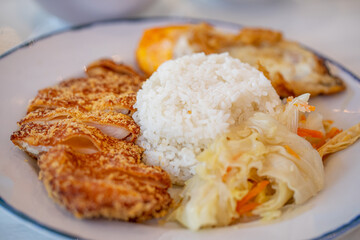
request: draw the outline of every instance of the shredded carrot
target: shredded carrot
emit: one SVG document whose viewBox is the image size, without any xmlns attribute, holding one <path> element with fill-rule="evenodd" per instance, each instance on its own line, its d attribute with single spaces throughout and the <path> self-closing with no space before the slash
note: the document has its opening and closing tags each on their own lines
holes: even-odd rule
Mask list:
<svg viewBox="0 0 360 240">
<path fill-rule="evenodd" d="M 318 149 L 326 143 L 326 138 L 321 138 L 323 139 L 319 139 L 321 140 L 316 143 L 314 143 L 311 145 L 315 148 L 313 149 Z"/>
<path fill-rule="evenodd" d="M 242 208 L 246 206 L 250 200 L 251 200 L 257 196 L 260 192 L 262 192 L 269 183 L 269 181 L 268 180 L 264 180 L 256 184 L 256 186 L 251 189 L 242 199 L 237 202 L 236 211 L 239 212 L 243 211 Z M 254 209 L 256 207 L 255 205 Z M 250 212 L 252 210 L 251 208 Z M 241 214 L 240 212 L 239 214 Z"/>
<path fill-rule="evenodd" d="M 300 160 L 300 156 L 290 147 L 288 145 L 284 145 L 284 147 L 288 153 L 292 155 L 298 159 Z"/>
<path fill-rule="evenodd" d="M 306 116 L 304 115 L 300 115 L 299 122 L 303 124 L 305 124 L 307 119 L 306 120 Z"/>
<path fill-rule="evenodd" d="M 235 161 L 244 153 L 241 152 L 232 157 L 232 160 Z"/>
<path fill-rule="evenodd" d="M 256 208 L 259 204 L 259 203 L 254 202 L 250 202 L 244 205 L 239 208 L 237 208 L 237 213 L 240 215 L 247 213 L 251 211 Z"/>
<path fill-rule="evenodd" d="M 315 130 L 308 129 L 302 128 L 298 128 L 297 133 L 299 136 L 304 137 L 322 138 L 323 138 L 323 136 L 322 132 Z"/>
<path fill-rule="evenodd" d="M 304 110 L 308 112 L 315 111 L 315 106 L 310 105 L 302 103 L 298 104 L 300 103 L 294 103 L 294 105 L 298 107 L 299 106 L 304 108 Z"/>
<path fill-rule="evenodd" d="M 294 98 L 293 96 L 289 96 L 287 99 L 287 102 L 291 102 Z"/>
<path fill-rule="evenodd" d="M 312 144 L 315 149 L 319 149 L 322 146 L 330 139 L 334 137 L 342 131 L 342 130 L 339 129 L 335 127 L 332 127 L 330 131 L 325 134 L 327 135 L 322 138 L 316 143 Z"/>
<path fill-rule="evenodd" d="M 230 167 L 227 167 L 226 172 L 222 177 L 222 181 L 225 182 L 229 172 L 232 170 L 232 167 L 228 166 Z"/>
<path fill-rule="evenodd" d="M 330 125 L 334 123 L 334 121 L 332 120 L 323 120 L 323 124 L 329 124 Z"/>
<path fill-rule="evenodd" d="M 315 111 L 316 107 L 314 106 L 308 105 L 309 112 L 310 111 Z"/>
<path fill-rule="evenodd" d="M 326 134 L 326 138 L 332 138 L 342 131 L 335 127 L 332 127 L 330 131 Z"/>
</svg>

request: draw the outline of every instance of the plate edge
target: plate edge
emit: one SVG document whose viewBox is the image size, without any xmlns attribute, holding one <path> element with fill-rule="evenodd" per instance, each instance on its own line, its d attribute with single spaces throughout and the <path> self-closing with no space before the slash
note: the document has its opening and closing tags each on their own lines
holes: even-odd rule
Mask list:
<svg viewBox="0 0 360 240">
<path fill-rule="evenodd" d="M 200 18 L 193 18 L 177 16 L 154 16 L 152 17 L 119 18 L 96 21 L 83 24 L 66 27 L 43 34 L 40 35 L 32 39 L 26 41 L 8 50 L 0 55 L 0 60 L 1 60 L 19 50 L 30 46 L 44 39 L 64 33 L 84 29 L 98 25 L 126 22 L 132 22 L 164 20 L 175 20 L 184 21 L 192 23 L 206 21 L 215 24 L 220 24 L 227 25 L 239 28 L 243 26 L 237 23 L 214 19 Z M 21 219 L 38 227 L 66 238 L 78 239 L 78 237 L 64 233 L 37 221 L 8 204 L 0 195 L 0 207 Z M 324 240 L 333 239 L 341 236 L 360 225 L 360 214 L 348 222 L 333 230 L 327 232 L 317 237 L 313 238 L 315 240 Z M 314 53 L 319 57 L 328 62 L 334 65 L 349 75 L 356 81 L 360 83 L 360 78 L 351 71 L 338 62 L 311 48 L 302 44 L 300 45 Z"/>
<path fill-rule="evenodd" d="M 24 221 L 31 224 L 36 227 L 41 228 L 41 230 L 44 230 L 61 237 L 71 239 L 82 239 L 77 236 L 68 234 L 63 232 L 47 226 L 24 213 L 18 210 L 14 207 L 9 204 L 0 196 L 0 207 L 4 210 L 16 217 L 21 219 L 20 220 L 20 221 Z"/>
</svg>

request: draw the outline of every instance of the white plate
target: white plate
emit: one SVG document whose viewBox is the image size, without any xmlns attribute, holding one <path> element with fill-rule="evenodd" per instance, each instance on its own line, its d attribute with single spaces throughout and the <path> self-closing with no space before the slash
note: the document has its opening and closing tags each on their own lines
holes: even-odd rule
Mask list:
<svg viewBox="0 0 360 240">
<path fill-rule="evenodd" d="M 116 60 L 121 60 L 128 64 L 135 66 L 134 52 L 138 41 L 144 29 L 155 26 L 195 20 L 160 18 L 150 19 L 115 20 L 87 25 L 48 35 L 11 51 L 0 57 L 1 86 L 0 91 L 1 120 L 0 139 L 0 202 L 3 207 L 33 225 L 68 236 L 74 236 L 87 239 L 167 239 L 236 239 L 240 237 L 244 239 L 288 239 L 331 238 L 339 235 L 360 223 L 360 192 L 357 187 L 360 180 L 360 141 L 343 151 L 329 157 L 326 162 L 326 182 L 324 190 L 305 204 L 283 215 L 280 219 L 269 222 L 254 222 L 235 226 L 191 232 L 173 223 L 159 225 L 154 221 L 138 224 L 118 221 L 96 220 L 79 220 L 53 202 L 48 196 L 42 184 L 37 177 L 35 161 L 16 148 L 9 140 L 10 135 L 17 128 L 16 123 L 25 113 L 29 99 L 35 96 L 39 89 L 52 85 L 65 78 L 81 75 L 85 65 L 102 57 L 110 57 Z M 332 70 L 345 80 L 347 87 L 346 91 L 336 95 L 317 97 L 312 102 L 326 119 L 333 119 L 338 127 L 345 129 L 360 121 L 360 79 L 335 62 L 327 60 Z M 227 29 L 237 29 L 241 26 L 227 23 L 212 22 L 218 26 Z"/>
</svg>

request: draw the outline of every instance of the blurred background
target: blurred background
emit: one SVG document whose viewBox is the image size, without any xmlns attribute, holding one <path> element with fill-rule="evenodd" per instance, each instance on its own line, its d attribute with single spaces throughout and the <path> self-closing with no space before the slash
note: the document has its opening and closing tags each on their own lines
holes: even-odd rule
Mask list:
<svg viewBox="0 0 360 240">
<path fill-rule="evenodd" d="M 266 27 L 282 31 L 287 38 L 296 40 L 343 64 L 358 75 L 360 75 L 360 45 L 360 30 L 358 26 L 360 22 L 360 0 L 354 0 L 130 0 L 60 0 L 0 0 L 0 54 L 6 51 L 22 42 L 30 40 L 45 33 L 81 23 L 108 18 L 125 17 L 170 16 L 177 16 L 215 19 L 233 22 L 248 26 Z"/>
<path fill-rule="evenodd" d="M 287 38 L 298 41 L 330 58 L 340 63 L 359 76 L 360 72 L 360 0 L 100 0 L 0 0 L 0 55 L 5 53 L 17 45 L 53 31 L 69 28 L 70 26 L 108 18 L 166 16 L 176 16 L 206 19 L 214 19 L 237 23 L 245 26 L 264 27 L 282 31 Z M 25 226 L 23 222 L 0 208 L 0 239 L 63 239 L 59 236 L 46 235 L 46 231 L 41 233 Z M 341 239 L 360 239 L 360 229 Z"/>
</svg>

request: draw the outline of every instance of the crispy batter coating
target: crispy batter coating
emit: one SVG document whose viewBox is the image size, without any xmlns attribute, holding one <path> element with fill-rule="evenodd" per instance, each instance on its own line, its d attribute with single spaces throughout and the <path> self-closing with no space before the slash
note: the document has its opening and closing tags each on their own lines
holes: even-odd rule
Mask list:
<svg viewBox="0 0 360 240">
<path fill-rule="evenodd" d="M 74 93 L 92 94 L 95 93 L 105 93 L 109 92 L 110 93 L 120 94 L 129 92 L 133 92 L 137 91 L 140 85 L 133 84 L 133 86 L 129 85 L 116 75 L 112 77 L 105 78 L 101 76 L 94 78 L 96 77 L 82 78 L 77 78 L 66 80 L 60 83 L 58 87 L 65 89 L 70 90 Z M 130 77 L 125 77 L 130 79 L 131 81 Z"/>
<path fill-rule="evenodd" d="M 145 166 L 141 161 L 143 149 L 133 143 L 141 130 L 130 116 L 136 110 L 132 107 L 136 101 L 136 91 L 140 88 L 144 78 L 138 74 L 131 68 L 121 64 L 116 64 L 110 60 L 99 60 L 87 66 L 87 78 L 77 78 L 64 81 L 55 86 L 40 90 L 28 107 L 28 114 L 18 123 L 19 129 L 12 134 L 11 141 L 17 146 L 32 156 L 38 158 L 38 164 L 40 168 L 40 176 L 50 196 L 57 202 L 79 218 L 90 218 L 101 217 L 131 221 L 143 221 L 151 218 L 164 216 L 173 201 L 167 191 L 171 185 L 171 181 L 167 173 L 158 167 Z"/>
<path fill-rule="evenodd" d="M 104 217 L 114 219 L 118 219 L 130 221 L 143 221 L 151 218 L 164 216 L 172 201 L 167 189 L 171 186 L 171 181 L 167 173 L 160 168 L 147 166 L 143 164 L 131 163 L 122 155 L 118 153 L 113 154 L 104 152 L 92 154 L 84 154 L 78 153 L 66 146 L 58 145 L 39 158 L 40 178 L 44 183 L 49 194 L 54 200 L 71 212 L 77 217 L 84 218 Z"/>
<path fill-rule="evenodd" d="M 78 78 L 65 80 L 54 86 L 40 90 L 35 98 L 31 102 L 28 107 L 28 112 L 34 111 L 39 108 L 54 109 L 59 107 L 72 108 L 76 108 L 82 111 L 93 111 L 97 110 L 106 111 L 116 111 L 127 114 L 131 114 L 136 110 L 132 107 L 136 100 L 136 93 L 140 88 L 144 80 L 144 78 L 128 66 L 121 64 L 117 64 L 111 60 L 107 59 L 103 59 L 92 63 L 88 66 L 86 71 L 89 77 L 85 78 Z"/>
<path fill-rule="evenodd" d="M 126 84 L 133 85 L 137 84 L 137 87 L 141 86 L 142 82 L 146 79 L 141 75 L 135 71 L 135 70 L 128 66 L 123 64 L 117 64 L 113 61 L 109 59 L 100 59 L 89 64 L 86 69 L 86 72 L 89 77 L 100 77 L 98 76 L 106 77 L 107 75 L 112 76 L 115 74 L 119 76 L 128 76 L 132 78 L 133 79 L 130 81 L 126 81 L 130 79 L 125 79 Z"/>
<path fill-rule="evenodd" d="M 91 107 L 91 111 L 99 110 L 100 111 L 113 111 L 124 114 L 131 115 L 137 110 L 133 108 L 133 106 L 136 101 L 136 93 L 126 93 L 119 95 L 114 94 L 110 94 L 108 93 L 103 96 L 95 101 L 93 101 Z"/>
<path fill-rule="evenodd" d="M 97 93 L 102 93 L 107 92 L 109 93 L 120 94 L 132 92 L 137 92 L 140 88 L 142 84 L 145 79 L 130 67 L 123 64 L 117 64 L 113 61 L 109 59 L 102 59 L 89 64 L 86 68 L 86 72 L 89 78 L 77 78 L 63 81 L 57 86 L 61 88 L 66 88 L 74 93 L 78 93 L 80 92 L 84 94 Z"/>
<path fill-rule="evenodd" d="M 88 78 L 76 78 L 63 81 L 57 87 L 68 90 L 74 93 L 92 94 L 95 93 L 110 93 L 119 94 L 132 92 L 136 92 L 140 89 L 142 82 L 140 77 L 135 77 L 127 75 L 120 75 L 109 72 L 103 75 L 95 75 Z"/>
<path fill-rule="evenodd" d="M 46 88 L 39 91 L 37 96 L 31 101 L 28 107 L 28 112 L 34 111 L 41 108 L 48 109 L 55 109 L 60 107 L 69 108 L 75 108 L 81 111 L 114 111 L 122 113 L 131 115 L 135 110 L 133 107 L 136 101 L 136 93 L 125 93 L 121 94 L 107 93 L 96 93 L 86 94 L 79 92 L 74 93 L 70 90 L 66 88 L 52 87 L 54 88 Z"/>
<path fill-rule="evenodd" d="M 11 141 L 22 150 L 26 151 L 32 155 L 38 156 L 42 153 L 47 151 L 58 144 L 68 145 L 81 152 L 87 152 L 91 153 L 99 151 L 116 151 L 127 157 L 135 162 L 140 162 L 141 156 L 143 149 L 135 144 L 122 140 L 111 137 L 103 133 L 98 129 L 94 127 L 86 125 L 73 119 L 64 119 L 54 123 L 45 124 L 41 123 L 27 122 L 21 125 L 19 130 L 15 131 L 11 136 Z M 39 149 L 38 153 L 34 153 L 33 149 Z"/>
<path fill-rule="evenodd" d="M 140 128 L 131 117 L 124 114 L 109 111 L 107 112 L 98 111 L 84 112 L 79 110 L 75 108 L 64 108 L 60 107 L 53 110 L 51 109 L 39 109 L 35 111 L 29 112 L 23 119 L 18 122 L 19 127 L 20 126 L 25 123 L 31 122 L 40 123 L 54 123 L 60 120 L 67 119 L 74 119 L 88 125 L 93 126 L 97 128 L 106 134 L 116 137 L 118 137 L 111 133 L 118 133 L 120 128 L 121 133 L 118 138 L 125 139 L 129 141 L 134 142 L 138 136 L 140 131 Z M 106 132 L 103 130 L 107 130 Z"/>
</svg>

